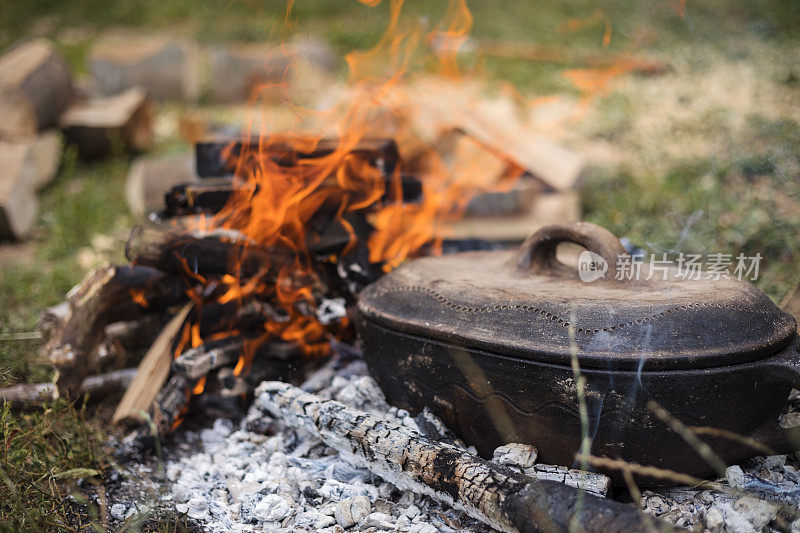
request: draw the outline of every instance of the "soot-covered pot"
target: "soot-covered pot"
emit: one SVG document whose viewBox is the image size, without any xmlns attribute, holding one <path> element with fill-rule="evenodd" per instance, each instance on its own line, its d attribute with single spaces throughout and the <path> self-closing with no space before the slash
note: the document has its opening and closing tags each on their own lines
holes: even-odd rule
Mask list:
<svg viewBox="0 0 800 533">
<path fill-rule="evenodd" d="M 625 251 L 616 237 L 605 229 L 585 222 L 544 227 L 529 237 L 518 251 L 472 252 L 420 259 L 407 263 L 362 291 L 358 308 L 365 358 L 390 403 L 417 412 L 428 406 L 456 433 L 486 456 L 504 442 L 524 442 L 537 446 L 542 462 L 572 466 L 581 443 L 581 421 L 576 383 L 576 370 L 586 379 L 585 394 L 592 454 L 704 476 L 714 473 L 708 463 L 655 411 L 651 399 L 686 426 L 722 429 L 725 433 L 696 432 L 729 464 L 764 452 L 764 446 L 754 447 L 732 434 L 749 437 L 781 453 L 800 448 L 800 431 L 783 429 L 777 422 L 792 388 L 800 384 L 800 358 L 795 321 L 752 284 L 734 279 L 680 279 L 672 267 L 663 281 L 660 274 L 649 280 L 646 264 L 637 280 L 615 280 L 612 270 Z M 560 242 L 576 242 L 610 265 L 605 277 L 591 282 L 580 281 L 577 269 L 564 266 L 555 257 Z"/>
</svg>

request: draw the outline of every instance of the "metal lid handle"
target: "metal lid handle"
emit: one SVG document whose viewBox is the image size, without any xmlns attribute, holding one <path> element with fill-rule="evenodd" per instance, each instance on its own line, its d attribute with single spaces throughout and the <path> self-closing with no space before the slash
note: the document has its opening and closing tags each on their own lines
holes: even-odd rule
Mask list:
<svg viewBox="0 0 800 533">
<path fill-rule="evenodd" d="M 520 247 L 517 257 L 517 268 L 540 274 L 553 274 L 576 273 L 571 269 L 556 259 L 556 251 L 559 244 L 563 242 L 571 242 L 582 246 L 606 261 L 609 270 L 614 268 L 620 255 L 626 255 L 626 251 L 616 236 L 604 228 L 588 222 L 575 222 L 549 225 L 541 228 L 529 236 Z M 606 280 L 613 280 L 615 276 L 606 276 Z"/>
</svg>

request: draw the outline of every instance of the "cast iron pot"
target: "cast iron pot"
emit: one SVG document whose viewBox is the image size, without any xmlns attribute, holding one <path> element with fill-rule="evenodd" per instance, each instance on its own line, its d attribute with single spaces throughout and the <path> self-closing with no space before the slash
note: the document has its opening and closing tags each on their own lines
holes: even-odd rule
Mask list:
<svg viewBox="0 0 800 533">
<path fill-rule="evenodd" d="M 471 252 L 416 260 L 403 265 L 362 291 L 358 307 L 366 361 L 390 403 L 417 413 L 428 406 L 465 441 L 475 445 L 481 455 L 490 456 L 495 447 L 512 441 L 536 445 L 542 462 L 571 466 L 581 444 L 581 425 L 575 375 L 576 367 L 586 380 L 585 393 L 592 454 L 706 477 L 716 473 L 704 458 L 647 405 L 651 399 L 686 426 L 725 430 L 710 437 L 706 430 L 698 433 L 728 465 L 770 450 L 781 454 L 800 449 L 800 429 L 784 429 L 777 423 L 793 387 L 800 388 L 800 358 L 795 320 L 752 284 L 734 279 L 680 279 L 673 267 L 663 281 L 659 270 L 648 282 L 648 268 L 643 265 L 640 280 L 614 280 L 615 264 L 626 253 L 617 238 L 605 229 L 585 222 L 544 227 L 529 237 L 517 252 Z M 601 257 L 610 265 L 605 277 L 592 282 L 581 281 L 576 268 L 568 268 L 555 259 L 559 242 L 575 242 Z M 732 435 L 744 436 L 762 444 L 758 447 Z"/>
</svg>

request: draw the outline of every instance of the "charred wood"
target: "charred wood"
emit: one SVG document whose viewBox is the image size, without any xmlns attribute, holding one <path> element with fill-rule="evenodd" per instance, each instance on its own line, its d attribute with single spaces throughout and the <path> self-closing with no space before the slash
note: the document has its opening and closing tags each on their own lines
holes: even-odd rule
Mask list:
<svg viewBox="0 0 800 533">
<path fill-rule="evenodd" d="M 244 349 L 245 339 L 239 335 L 208 342 L 198 347 L 187 350 L 175 359 L 172 364 L 174 372 L 185 377 L 190 380 L 196 380 L 206 375 L 213 370 L 218 368 L 236 363 Z"/>
<path fill-rule="evenodd" d="M 259 139 L 250 142 L 230 141 L 222 141 L 200 142 L 195 144 L 197 173 L 201 177 L 219 177 L 233 174 L 238 170 L 246 175 L 249 169 L 258 164 L 258 158 L 266 157 L 282 166 L 296 166 L 299 161 L 323 157 L 336 151 L 340 143 L 334 139 L 322 139 L 307 149 L 294 147 L 286 143 L 272 143 L 261 146 Z M 399 161 L 399 153 L 395 141 L 391 139 L 362 139 L 349 152 L 365 160 L 372 166 L 378 169 L 386 176 L 392 175 Z"/>
<path fill-rule="evenodd" d="M 201 276 L 211 276 L 228 274 L 242 278 L 248 278 L 259 274 L 267 278 L 274 278 L 280 269 L 290 267 L 295 263 L 297 256 L 290 250 L 269 249 L 261 247 L 243 237 L 237 241 L 233 239 L 238 236 L 226 234 L 177 233 L 151 227 L 139 226 L 132 230 L 126 246 L 126 257 L 135 264 L 155 267 L 162 271 L 177 275 L 197 274 Z"/>
<path fill-rule="evenodd" d="M 399 487 L 427 495 L 454 506 L 498 530 L 512 532 L 577 530 L 627 533 L 644 529 L 648 525 L 634 506 L 604 499 L 552 481 L 540 481 L 484 460 L 455 446 L 429 439 L 414 430 L 331 400 L 327 400 L 281 382 L 268 382 L 259 387 L 257 405 L 286 424 L 310 432 L 359 466 L 365 467 Z M 659 522 L 653 527 L 663 530 L 669 529 Z"/>
<path fill-rule="evenodd" d="M 221 211 L 234 194 L 256 194 L 258 190 L 257 186 L 228 179 L 209 179 L 199 183 L 187 183 L 174 186 L 164 197 L 165 210 L 160 216 L 164 218 L 194 214 L 215 214 Z M 395 201 L 408 203 L 420 201 L 422 194 L 422 182 L 413 175 L 403 174 L 396 181 L 392 175 L 384 178 L 384 193 L 377 205 Z M 331 177 L 323 182 L 320 187 L 339 187 L 335 178 Z M 339 209 L 336 204 L 327 209 L 335 213 Z"/>
<path fill-rule="evenodd" d="M 58 372 L 56 383 L 61 394 L 68 395 L 75 391 L 85 377 L 97 369 L 96 352 L 103 338 L 106 325 L 111 322 L 130 317 L 132 313 L 141 313 L 145 307 L 166 306 L 175 304 L 185 299 L 183 285 L 179 280 L 154 269 L 140 266 L 116 266 L 106 265 L 95 269 L 87 275 L 77 289 L 68 296 L 69 310 L 60 327 L 56 328 L 46 347 L 51 362 Z"/>
</svg>

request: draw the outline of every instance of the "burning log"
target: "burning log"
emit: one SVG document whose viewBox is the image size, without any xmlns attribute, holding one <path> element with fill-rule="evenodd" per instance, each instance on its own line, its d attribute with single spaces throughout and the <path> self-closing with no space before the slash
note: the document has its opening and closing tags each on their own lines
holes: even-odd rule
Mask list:
<svg viewBox="0 0 800 533">
<path fill-rule="evenodd" d="M 126 389 L 132 381 L 135 374 L 135 369 L 123 369 L 87 377 L 82 381 L 78 390 L 79 395 L 88 394 L 90 400 L 97 401 Z M 0 390 L 0 403 L 8 401 L 13 409 L 23 409 L 44 400 L 56 398 L 59 394 L 55 383 L 40 383 L 38 384 L 21 384 L 6 388 Z"/>
<path fill-rule="evenodd" d="M 553 481 L 536 480 L 484 460 L 452 445 L 432 440 L 411 429 L 346 406 L 338 402 L 321 398 L 282 382 L 268 382 L 258 388 L 260 407 L 289 425 L 309 432 L 340 452 L 356 465 L 365 467 L 401 488 L 414 490 L 461 509 L 495 529 L 508 532 L 583 530 L 609 532 L 625 532 L 642 530 L 649 525 L 665 532 L 672 529 L 662 524 L 646 523 L 635 507 L 597 497 Z"/>
<path fill-rule="evenodd" d="M 251 185 L 238 183 L 232 180 L 224 179 L 207 179 L 200 183 L 188 183 L 177 185 L 170 190 L 165 196 L 165 209 L 163 215 L 165 218 L 195 214 L 215 214 L 221 211 L 233 194 L 241 192 L 255 192 Z M 384 181 L 384 193 L 379 203 L 397 201 L 401 200 L 406 203 L 419 201 L 422 195 L 422 182 L 413 175 L 404 174 L 399 177 L 399 188 L 400 194 L 398 199 L 393 176 L 385 176 Z M 334 176 L 324 181 L 321 187 L 339 187 Z"/>
<path fill-rule="evenodd" d="M 309 151 L 303 151 L 286 143 L 270 143 L 262 146 L 258 139 L 248 143 L 224 141 L 201 142 L 195 145 L 197 161 L 196 167 L 199 177 L 219 177 L 233 174 L 239 168 L 246 173 L 252 164 L 248 164 L 248 154 L 265 156 L 282 166 L 296 166 L 300 160 L 318 158 L 335 152 L 341 142 L 335 139 L 320 139 Z M 392 176 L 400 158 L 397 145 L 393 139 L 362 139 L 349 151 L 356 156 L 363 158 L 372 166 L 381 171 L 384 176 Z"/>
<path fill-rule="evenodd" d="M 112 322 L 131 317 L 141 312 L 143 306 L 165 306 L 180 302 L 185 298 L 183 287 L 179 280 L 147 267 L 135 266 L 115 266 L 106 265 L 97 268 L 88 274 L 77 289 L 73 290 L 68 298 L 69 310 L 62 324 L 56 328 L 46 347 L 51 362 L 58 372 L 56 383 L 61 394 L 69 395 L 96 366 L 96 351 L 102 340 L 106 325 Z M 134 303 L 134 292 L 142 299 L 140 304 Z"/>
<path fill-rule="evenodd" d="M 137 226 L 132 230 L 126 246 L 126 256 L 133 263 L 157 268 L 164 272 L 181 275 L 193 273 L 203 276 L 211 276 L 228 274 L 242 278 L 248 278 L 260 273 L 276 275 L 280 268 L 292 265 L 297 256 L 290 250 L 267 249 L 250 242 L 243 236 L 234 241 L 231 237 L 238 237 L 234 232 L 227 234 L 177 233 L 151 227 Z"/>
</svg>

